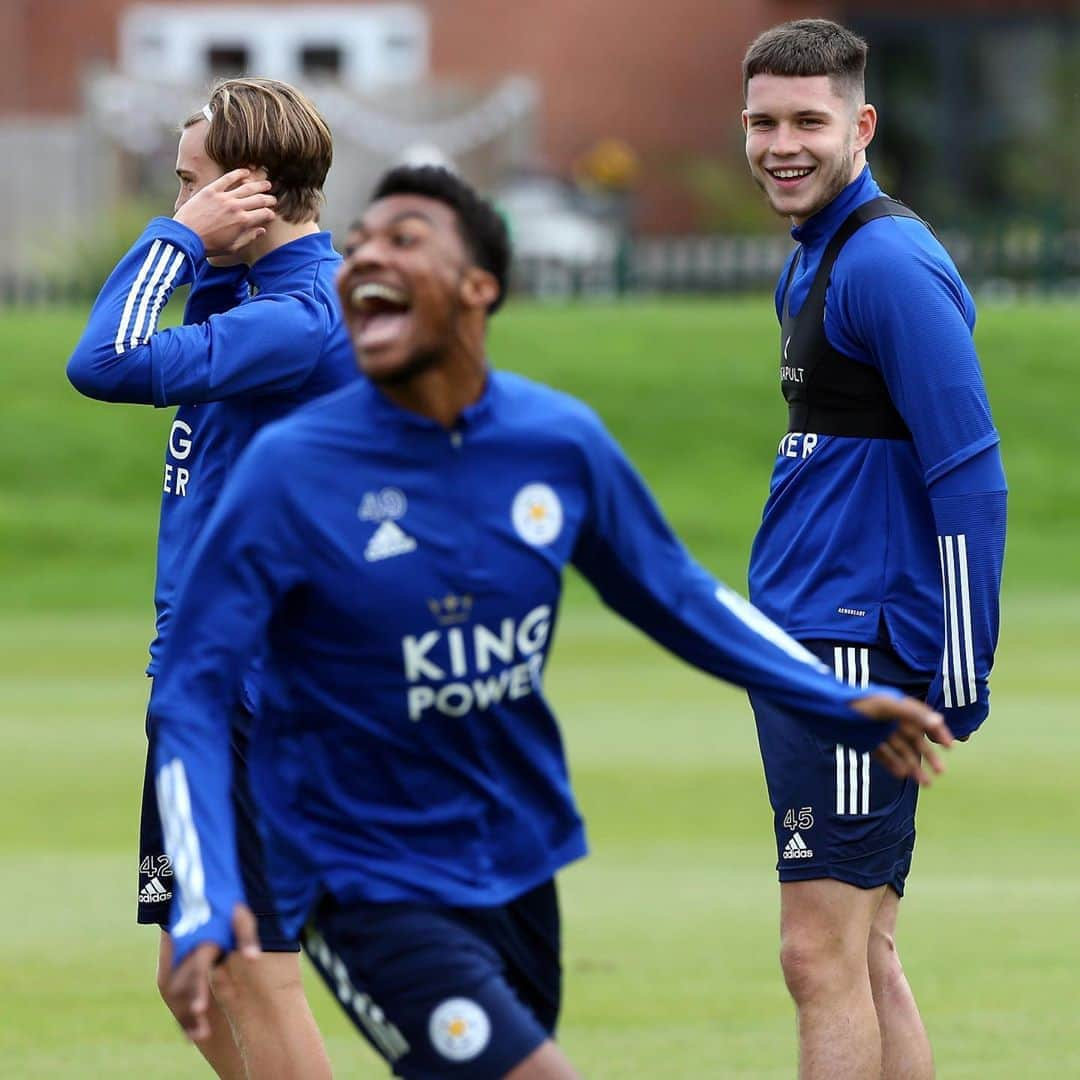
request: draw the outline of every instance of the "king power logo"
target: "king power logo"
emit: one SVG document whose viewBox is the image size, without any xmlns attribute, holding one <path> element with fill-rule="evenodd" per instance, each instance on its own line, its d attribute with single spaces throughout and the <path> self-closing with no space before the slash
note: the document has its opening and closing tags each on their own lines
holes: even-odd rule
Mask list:
<svg viewBox="0 0 1080 1080">
<path fill-rule="evenodd" d="M 546 649 L 551 631 L 552 608 L 546 604 L 535 607 L 519 620 L 504 617 L 495 628 L 479 623 L 405 636 L 401 642 L 405 681 L 410 685 L 407 694 L 407 709 L 410 721 L 419 722 L 432 711 L 450 717 L 461 717 L 474 710 L 486 711 L 504 700 L 519 700 L 540 690 Z"/>
<path fill-rule="evenodd" d="M 169 435 L 168 446 L 169 454 L 175 462 L 187 461 L 192 451 L 193 443 L 193 428 L 182 420 L 176 419 L 173 423 Z M 190 479 L 190 470 L 185 466 L 167 461 L 164 467 L 163 493 L 186 497 L 188 483 Z"/>
</svg>

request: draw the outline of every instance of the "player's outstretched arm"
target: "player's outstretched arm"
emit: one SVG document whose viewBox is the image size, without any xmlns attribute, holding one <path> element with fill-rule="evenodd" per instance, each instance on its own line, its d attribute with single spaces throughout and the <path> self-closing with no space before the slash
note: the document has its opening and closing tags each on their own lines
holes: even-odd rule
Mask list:
<svg viewBox="0 0 1080 1080">
<path fill-rule="evenodd" d="M 880 685 L 857 688 L 842 684 L 829 669 L 747 601 L 706 572 L 677 540 L 641 479 L 595 417 L 585 445 L 594 504 L 578 538 L 572 561 L 613 609 L 690 664 L 793 710 L 824 736 L 859 750 L 873 750 L 885 743 L 884 762 L 901 775 L 930 777 L 921 764 L 920 752 L 927 733 L 948 740 L 932 710 Z M 869 702 L 859 709 L 853 704 L 861 698 Z"/>
<path fill-rule="evenodd" d="M 173 969 L 163 990 L 163 996 L 187 1036 L 197 1043 L 209 1037 L 211 1032 L 207 1017 L 211 995 L 210 978 L 211 971 L 223 955 L 222 947 L 207 941 L 192 950 Z M 244 958 L 254 959 L 260 954 L 256 920 L 247 905 L 238 904 L 234 911 L 232 924 L 237 950 Z"/>
<path fill-rule="evenodd" d="M 912 777 L 922 786 L 930 786 L 934 774 L 944 773 L 944 764 L 932 748 L 931 742 L 946 747 L 953 745 L 954 739 L 942 716 L 924 703 L 909 697 L 899 698 L 883 694 L 874 694 L 855 700 L 851 707 L 871 720 L 895 723 L 895 727 L 873 753 L 878 761 L 895 776 L 902 779 Z"/>
</svg>

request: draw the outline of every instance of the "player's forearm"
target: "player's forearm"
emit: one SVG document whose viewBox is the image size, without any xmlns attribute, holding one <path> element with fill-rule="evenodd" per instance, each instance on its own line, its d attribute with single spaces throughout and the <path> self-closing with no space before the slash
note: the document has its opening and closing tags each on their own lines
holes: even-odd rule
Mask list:
<svg viewBox="0 0 1080 1080">
<path fill-rule="evenodd" d="M 154 404 L 151 348 L 148 343 L 156 331 L 160 314 L 175 287 L 190 280 L 195 259 L 202 259 L 201 243 L 192 233 L 168 219 L 154 219 L 112 273 L 95 301 L 85 330 L 68 363 L 66 372 L 73 386 L 83 394 L 103 401 Z"/>
<path fill-rule="evenodd" d="M 854 748 L 869 749 L 885 738 L 890 729 L 869 723 L 851 708 L 851 701 L 867 693 L 892 693 L 879 687 L 853 688 L 841 684 L 829 670 L 750 604 L 719 583 L 693 559 L 674 534 L 644 484 L 612 441 L 594 443 L 593 485 L 596 493 L 591 515 L 575 549 L 574 563 L 610 607 L 685 661 L 720 678 L 788 706 L 815 722 L 824 735 L 835 736 Z"/>
<path fill-rule="evenodd" d="M 996 445 L 942 478 L 930 488 L 942 574 L 944 640 L 941 667 L 931 691 L 931 704 L 943 709 L 955 734 L 963 736 L 978 727 L 989 712 L 988 681 L 994 658 L 999 628 L 999 599 L 1006 535 L 1006 487 L 1000 459 Z"/>
<path fill-rule="evenodd" d="M 193 700 L 183 709 L 176 704 L 184 697 L 182 679 L 158 679 L 151 711 L 156 791 L 168 856 L 172 862 L 177 893 L 170 915 L 170 930 L 174 938 L 174 962 L 179 964 L 191 949 L 204 942 L 212 942 L 227 950 L 233 947 L 231 917 L 236 903 L 244 899 L 235 848 L 235 828 L 230 793 L 232 767 L 228 720 L 221 707 Z"/>
<path fill-rule="evenodd" d="M 648 582 L 639 574 L 620 578 L 614 554 L 603 561 L 603 571 L 587 574 L 610 606 L 684 661 L 723 680 L 784 705 L 808 719 L 823 736 L 838 739 L 857 749 L 873 749 L 892 729 L 867 723 L 850 705 L 854 700 L 871 693 L 895 693 L 873 684 L 861 689 L 839 683 L 831 671 L 745 600 L 715 579 L 683 553 L 675 560 L 669 550 L 667 558 L 643 559 L 639 564 L 655 568 Z"/>
</svg>

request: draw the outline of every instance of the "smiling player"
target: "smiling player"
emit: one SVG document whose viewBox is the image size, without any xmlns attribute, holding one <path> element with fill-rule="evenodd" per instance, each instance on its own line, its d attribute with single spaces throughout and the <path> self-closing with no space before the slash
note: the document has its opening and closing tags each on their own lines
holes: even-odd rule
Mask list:
<svg viewBox="0 0 1080 1080">
<path fill-rule="evenodd" d="M 1005 478 L 973 339 L 974 303 L 950 258 L 926 225 L 907 208 L 882 194 L 866 163 L 878 116 L 863 94 L 867 43 L 831 21 L 805 20 L 774 27 L 752 43 L 744 59 L 746 153 L 752 176 L 776 212 L 791 219 L 797 247 L 782 274 L 775 299 L 781 326 L 779 375 L 789 412 L 749 573 L 752 602 L 855 686 L 874 678 L 941 707 L 954 734 L 967 738 L 989 714 L 988 680 L 998 633 L 998 601 L 1005 537 Z M 752 696 L 774 818 L 781 885 L 781 966 L 797 1009 L 802 1080 L 929 1080 L 934 1070 L 929 1040 L 895 947 L 896 921 L 914 846 L 917 785 L 894 777 L 848 741 L 822 738 L 794 711 L 755 691 Z"/>
<path fill-rule="evenodd" d="M 504 297 L 509 265 L 508 235 L 494 208 L 441 168 L 405 168 L 390 172 L 378 185 L 338 284 L 364 379 L 260 434 L 246 453 L 195 554 L 156 690 L 158 796 L 181 892 L 173 923 L 177 966 L 168 994 L 189 1033 L 203 1032 L 209 970 L 220 954 L 255 944 L 246 930 L 228 794 L 229 752 L 222 696 L 255 651 L 269 650 L 263 700 L 252 735 L 251 773 L 270 837 L 270 872 L 285 928 L 306 926 L 305 948 L 358 1028 L 400 1077 L 567 1080 L 577 1075 L 553 1040 L 561 999 L 560 926 L 554 874 L 586 852 L 584 829 L 571 792 L 559 730 L 544 695 L 543 675 L 560 601 L 562 567 L 575 564 L 610 606 L 691 663 L 801 709 L 835 737 L 864 726 L 859 715 L 900 722 L 884 743 L 897 772 L 929 780 L 919 761 L 925 734 L 949 742 L 941 718 L 919 703 L 869 687 L 849 688 L 689 558 L 627 460 L 592 412 L 571 397 L 488 367 L 486 325 Z M 866 748 L 887 735 L 878 725 Z"/>
</svg>

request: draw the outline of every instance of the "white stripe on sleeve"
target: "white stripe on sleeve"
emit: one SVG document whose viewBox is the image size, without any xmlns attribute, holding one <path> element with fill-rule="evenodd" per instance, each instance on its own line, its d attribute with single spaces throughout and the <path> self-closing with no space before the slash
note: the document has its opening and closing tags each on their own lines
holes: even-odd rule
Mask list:
<svg viewBox="0 0 1080 1080">
<path fill-rule="evenodd" d="M 944 541 L 943 536 L 938 536 L 939 554 L 941 570 L 943 605 L 943 614 L 946 642 L 948 638 L 948 590 L 946 580 Z M 943 648 L 942 663 L 944 706 L 950 709 L 953 705 L 952 683 L 949 660 L 949 648 Z"/>
<path fill-rule="evenodd" d="M 156 332 L 158 320 L 162 308 L 168 297 L 170 289 L 186 257 L 182 251 L 178 251 L 159 287 L 150 311 L 145 334 L 137 344 L 143 344 Z"/>
<path fill-rule="evenodd" d="M 965 648 L 967 661 L 966 670 L 969 702 L 974 703 L 977 699 L 974 656 L 974 644 L 971 623 L 971 613 L 966 538 L 966 534 L 957 534 L 959 577 L 962 616 L 961 633 Z"/>
<path fill-rule="evenodd" d="M 954 537 L 945 535 L 944 540 L 946 592 L 945 601 L 946 650 L 950 652 L 950 666 L 953 677 L 952 681 L 956 706 L 967 705 L 962 678 L 963 664 L 960 639 L 955 559 L 954 552 Z"/>
<path fill-rule="evenodd" d="M 205 894 L 205 876 L 198 837 L 194 824 L 189 790 L 183 763 L 178 757 L 160 768 L 156 778 L 156 787 L 167 852 L 172 856 L 175 879 L 178 885 L 178 902 L 180 906 L 180 918 L 172 931 L 179 936 L 189 934 L 209 921 L 212 912 Z"/>
<path fill-rule="evenodd" d="M 163 247 L 154 269 L 143 293 L 132 328 L 129 343 L 129 347 L 135 347 L 144 342 L 143 329 L 151 298 L 175 253 L 175 249 L 171 245 L 166 243 Z"/>
<path fill-rule="evenodd" d="M 117 355 L 121 354 L 125 351 L 124 340 L 131 315 L 150 267 L 154 261 L 162 244 L 162 240 L 154 240 L 149 252 L 140 269 L 128 293 L 122 313 L 120 322 L 114 342 L 114 348 Z"/>
</svg>

